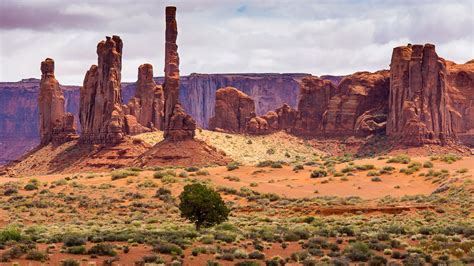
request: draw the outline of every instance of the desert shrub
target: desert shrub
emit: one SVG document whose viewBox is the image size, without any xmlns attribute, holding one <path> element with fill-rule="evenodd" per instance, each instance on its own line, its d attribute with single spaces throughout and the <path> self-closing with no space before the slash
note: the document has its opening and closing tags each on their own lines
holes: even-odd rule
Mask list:
<svg viewBox="0 0 474 266">
<path fill-rule="evenodd" d="M 117 255 L 114 245 L 113 245 L 109 243 L 99 243 L 93 246 L 88 250 L 88 254 L 91 254 L 103 256 L 115 256 Z"/>
<path fill-rule="evenodd" d="M 165 263 L 165 261 L 162 257 L 155 255 L 147 255 L 142 257 L 142 261 L 145 263 L 154 263 L 161 264 Z"/>
<path fill-rule="evenodd" d="M 185 169 L 187 172 L 196 172 L 200 169 L 199 168 L 195 166 L 192 166 Z"/>
<path fill-rule="evenodd" d="M 172 243 L 166 242 L 160 242 L 153 246 L 153 251 L 156 252 L 163 254 L 180 255 L 184 252 L 183 251 L 178 245 Z"/>
<path fill-rule="evenodd" d="M 68 247 L 85 245 L 87 238 L 82 235 L 74 233 L 70 234 L 68 234 L 64 235 L 62 240 L 64 245 L 64 246 Z"/>
<path fill-rule="evenodd" d="M 230 181 L 239 182 L 240 180 L 240 178 L 236 176 L 225 176 L 224 179 L 226 179 Z"/>
<path fill-rule="evenodd" d="M 317 170 L 313 170 L 310 175 L 311 178 L 315 178 L 326 177 L 328 175 L 327 171 L 326 171 L 323 169 L 315 169 Z"/>
<path fill-rule="evenodd" d="M 210 173 L 206 170 L 200 170 L 195 173 L 197 176 L 208 176 Z"/>
<path fill-rule="evenodd" d="M 276 161 L 278 162 L 274 162 L 271 164 L 271 168 L 282 168 L 283 167 L 281 162 L 280 162 Z"/>
<path fill-rule="evenodd" d="M 191 253 L 193 256 L 197 256 L 202 253 L 202 254 L 206 254 L 207 252 L 207 251 L 206 247 L 196 247 L 192 249 Z"/>
<path fill-rule="evenodd" d="M 27 183 L 24 187 L 25 190 L 29 191 L 33 190 L 37 190 L 38 189 L 38 185 L 37 185 L 33 183 Z"/>
<path fill-rule="evenodd" d="M 469 171 L 468 168 L 462 168 L 456 171 L 458 173 L 467 173 Z"/>
<path fill-rule="evenodd" d="M 226 232 L 216 232 L 214 235 L 214 239 L 217 240 L 223 241 L 227 243 L 231 243 L 235 241 L 236 239 L 236 235 L 232 233 Z"/>
<path fill-rule="evenodd" d="M 228 162 L 227 167 L 226 165 L 228 171 L 232 171 L 233 170 L 238 169 L 240 164 L 237 162 L 234 161 L 229 163 Z"/>
<path fill-rule="evenodd" d="M 346 257 L 352 261 L 364 261 L 362 262 L 368 261 L 371 255 L 370 249 L 369 249 L 368 245 L 362 242 L 355 242 L 353 243 L 352 243 L 344 249 L 344 252 L 343 252 Z"/>
<path fill-rule="evenodd" d="M 382 256 L 377 255 L 372 257 L 371 257 L 369 261 L 368 260 L 368 265 L 371 266 L 380 266 L 387 265 L 387 260 L 386 258 Z"/>
<path fill-rule="evenodd" d="M 170 189 L 164 187 L 160 187 L 156 192 L 154 197 L 158 198 L 163 201 L 168 202 L 172 200 L 173 199 L 171 194 L 171 190 L 168 190 Z"/>
<path fill-rule="evenodd" d="M 67 259 L 63 261 L 62 260 L 60 265 L 63 266 L 80 266 L 80 265 L 79 261 L 77 261 L 73 259 Z"/>
<path fill-rule="evenodd" d="M 86 253 L 86 249 L 85 246 L 81 245 L 79 246 L 72 246 L 67 248 L 66 251 L 67 253 L 74 254 L 84 254 Z"/>
<path fill-rule="evenodd" d="M 431 160 L 439 160 L 447 163 L 450 164 L 454 162 L 462 159 L 462 156 L 461 156 L 454 154 L 446 154 L 442 155 L 436 156 L 431 157 Z"/>
<path fill-rule="evenodd" d="M 354 166 L 356 170 L 363 171 L 375 169 L 375 166 L 371 164 L 367 164 L 363 165 L 356 165 Z"/>
<path fill-rule="evenodd" d="M 9 226 L 4 229 L 0 231 L 0 244 L 3 244 L 10 241 L 14 241 L 18 242 L 22 240 L 24 238 L 20 229 L 14 226 Z"/>
<path fill-rule="evenodd" d="M 431 161 L 427 161 L 423 163 L 423 168 L 432 168 L 434 166 L 432 162 Z"/>
<path fill-rule="evenodd" d="M 305 169 L 304 168 L 304 166 L 302 165 L 295 165 L 293 169 L 293 171 L 297 171 Z"/>
<path fill-rule="evenodd" d="M 170 184 L 178 182 L 178 179 L 176 177 L 169 175 L 165 175 L 162 179 L 161 177 L 161 182 L 164 184 Z"/>
<path fill-rule="evenodd" d="M 208 260 L 205 265 L 206 266 L 221 266 L 221 264 L 213 260 Z"/>
<path fill-rule="evenodd" d="M 417 266 L 421 266 L 425 265 L 425 260 L 420 255 L 415 253 L 416 254 L 411 254 L 407 256 L 407 257 L 403 259 L 403 263 L 404 265 Z"/>
<path fill-rule="evenodd" d="M 112 180 L 122 179 L 127 177 L 130 176 L 138 176 L 139 174 L 139 172 L 135 171 L 133 171 L 125 169 L 121 169 L 119 170 L 115 170 L 111 172 L 111 176 Z"/>
<path fill-rule="evenodd" d="M 187 172 L 183 171 L 181 172 L 180 172 L 178 176 L 182 178 L 185 178 L 189 176 Z"/>
<path fill-rule="evenodd" d="M 367 174 L 367 176 L 376 176 L 380 175 L 379 171 L 369 171 Z"/>
<path fill-rule="evenodd" d="M 295 261 L 296 262 L 304 261 L 305 259 L 309 257 L 309 252 L 307 251 L 302 251 L 300 252 L 295 252 L 290 255 L 291 260 Z"/>
<path fill-rule="evenodd" d="M 176 177 L 176 172 L 172 170 L 169 170 L 165 171 L 156 171 L 153 175 L 153 177 L 157 179 L 161 179 L 167 177 Z"/>
<path fill-rule="evenodd" d="M 260 266 L 261 264 L 255 261 L 241 261 L 234 264 L 236 266 Z"/>
<path fill-rule="evenodd" d="M 380 178 L 381 177 L 375 176 L 371 178 L 371 181 L 374 182 L 380 182 L 383 180 Z"/>
<path fill-rule="evenodd" d="M 397 163 L 406 164 L 410 163 L 411 159 L 409 156 L 405 155 L 399 155 L 394 157 L 393 157 L 388 160 L 387 159 L 387 163 Z"/>
<path fill-rule="evenodd" d="M 44 261 L 48 260 L 48 255 L 46 253 L 36 250 L 32 250 L 28 252 L 25 258 L 29 260 L 40 261 L 44 262 Z"/>
<path fill-rule="evenodd" d="M 4 189 L 3 194 L 5 196 L 9 196 L 15 194 L 19 193 L 18 192 L 18 189 L 13 187 L 8 187 Z"/>
<path fill-rule="evenodd" d="M 252 259 L 262 260 L 265 259 L 265 254 L 257 250 L 254 251 L 249 254 L 249 258 Z"/>
</svg>

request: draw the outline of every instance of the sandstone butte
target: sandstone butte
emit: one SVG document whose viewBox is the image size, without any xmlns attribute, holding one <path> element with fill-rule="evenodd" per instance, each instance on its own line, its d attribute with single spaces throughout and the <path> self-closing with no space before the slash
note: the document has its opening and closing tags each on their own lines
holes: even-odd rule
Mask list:
<svg viewBox="0 0 474 266">
<path fill-rule="evenodd" d="M 437 144 L 442 145 L 458 142 L 459 138 L 467 144 L 474 143 L 474 109 L 472 105 L 474 101 L 474 61 L 458 64 L 440 58 L 436 53 L 434 44 L 411 45 L 394 48 L 390 70 L 383 70 L 372 73 L 368 72 L 358 72 L 345 77 L 336 85 L 330 81 L 313 76 L 301 78 L 297 110 L 285 105 L 262 116 L 255 116 L 253 101 L 246 99 L 251 104 L 246 112 L 252 114 L 243 116 L 239 114 L 240 98 L 232 97 L 229 92 L 222 94 L 229 89 L 219 89 L 216 94 L 215 116 L 210 119 L 211 128 L 231 132 L 242 132 L 241 121 L 244 118 L 246 126 L 243 133 L 254 134 L 266 134 L 281 130 L 301 136 L 310 137 L 365 136 L 375 134 L 385 134 L 398 143 L 409 146 L 420 146 L 424 144 Z M 246 95 L 233 88 L 232 95 Z"/>
<path fill-rule="evenodd" d="M 48 58 L 41 62 L 41 69 L 42 75 L 40 85 L 38 100 L 39 118 L 40 134 L 41 140 L 40 145 L 44 146 L 52 142 L 56 145 L 77 138 L 74 122 L 74 116 L 70 113 L 65 113 L 64 106 L 65 98 L 54 73 L 54 59 Z"/>
</svg>

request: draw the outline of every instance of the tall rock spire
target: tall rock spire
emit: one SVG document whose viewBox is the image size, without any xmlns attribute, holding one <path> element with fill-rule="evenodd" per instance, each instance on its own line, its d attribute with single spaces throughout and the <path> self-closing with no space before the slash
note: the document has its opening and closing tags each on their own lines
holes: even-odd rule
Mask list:
<svg viewBox="0 0 474 266">
<path fill-rule="evenodd" d="M 56 79 L 54 73 L 54 60 L 50 58 L 47 58 L 41 62 L 41 69 L 42 75 L 40 83 L 38 102 L 38 106 L 40 118 L 40 131 L 41 145 L 46 145 L 52 142 L 56 144 L 64 142 L 72 139 L 76 136 L 75 132 L 73 115 L 65 112 L 64 104 L 65 100 L 62 89 L 60 88 L 59 83 Z"/>
<path fill-rule="evenodd" d="M 122 53 L 123 43 L 119 36 L 106 37 L 106 41 L 100 41 L 97 47 L 98 61 L 98 65 L 92 65 L 85 77 L 83 85 L 80 91 L 80 111 L 79 115 L 82 129 L 80 139 L 80 143 L 99 144 L 115 144 L 122 141 L 126 133 L 124 121 L 124 116 L 122 108 L 121 81 Z"/>
<path fill-rule="evenodd" d="M 177 29 L 176 14 L 176 7 L 170 7 L 166 7 L 166 21 L 165 44 L 165 65 L 164 69 L 165 75 L 165 80 L 163 85 L 165 98 L 163 126 L 164 134 L 164 138 L 175 141 L 189 139 L 193 139 L 195 134 L 196 122 L 187 114 L 186 114 L 179 101 L 179 62 L 178 47 L 176 43 L 178 33 Z"/>
</svg>

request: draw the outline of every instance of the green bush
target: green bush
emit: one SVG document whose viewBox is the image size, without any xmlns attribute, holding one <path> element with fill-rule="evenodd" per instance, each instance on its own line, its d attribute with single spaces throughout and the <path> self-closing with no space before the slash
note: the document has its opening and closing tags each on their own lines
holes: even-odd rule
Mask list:
<svg viewBox="0 0 474 266">
<path fill-rule="evenodd" d="M 394 157 L 393 157 L 388 160 L 387 159 L 387 163 L 397 163 L 406 164 L 410 163 L 411 159 L 409 156 L 405 155 L 399 155 Z"/>
<path fill-rule="evenodd" d="M 326 177 L 328 175 L 327 171 L 326 171 L 323 169 L 317 169 L 312 171 L 310 176 L 311 178 L 315 178 Z"/>
<path fill-rule="evenodd" d="M 179 196 L 180 201 L 179 208 L 182 217 L 188 219 L 196 225 L 196 229 L 199 230 L 201 226 L 209 227 L 210 226 L 221 223 L 228 219 L 230 211 L 225 204 L 220 195 L 220 194 L 202 184 L 196 183 L 196 184 L 185 185 L 183 192 Z"/>
<path fill-rule="evenodd" d="M 372 177 L 371 180 L 373 182 L 381 182 L 382 180 L 380 177 L 376 176 L 374 177 Z"/>
<path fill-rule="evenodd" d="M 240 164 L 237 162 L 234 161 L 227 164 L 227 170 L 230 171 L 237 169 L 238 169 Z"/>
<path fill-rule="evenodd" d="M 371 164 L 367 164 L 363 165 L 357 165 L 353 166 L 356 167 L 354 168 L 360 171 L 363 171 L 375 169 L 375 166 Z"/>
<path fill-rule="evenodd" d="M 67 234 L 63 236 L 63 240 L 64 246 L 68 247 L 85 245 L 87 238 L 79 234 L 73 233 L 71 234 Z"/>
<path fill-rule="evenodd" d="M 44 261 L 48 260 L 48 255 L 46 253 L 36 250 L 32 250 L 28 252 L 26 256 L 26 259 L 31 260 L 44 262 Z"/>
<path fill-rule="evenodd" d="M 434 166 L 432 162 L 431 161 L 427 161 L 423 163 L 423 168 L 432 168 Z"/>
<path fill-rule="evenodd" d="M 81 245 L 79 246 L 72 246 L 67 248 L 66 251 L 67 253 L 72 254 L 86 254 L 86 250 L 85 246 Z"/>
<path fill-rule="evenodd" d="M 225 176 L 224 179 L 226 179 L 230 181 L 237 182 L 241 181 L 240 180 L 240 178 L 236 176 Z"/>
<path fill-rule="evenodd" d="M 115 249 L 114 245 L 113 245 L 109 243 L 100 243 L 93 246 L 88 250 L 88 254 L 98 255 L 103 256 L 116 256 L 117 254 L 115 250 L 113 249 Z"/>
<path fill-rule="evenodd" d="M 180 255 L 184 252 L 183 251 L 178 245 L 167 242 L 161 242 L 153 246 L 153 251 L 156 252 L 163 254 Z"/>
<path fill-rule="evenodd" d="M 355 242 L 353 243 L 352 243 L 344 249 L 344 255 L 350 260 L 354 262 L 355 261 L 360 261 L 364 262 L 368 261 L 371 255 L 370 249 L 369 249 L 368 245 L 362 242 Z"/>
<path fill-rule="evenodd" d="M 38 186 L 37 185 L 32 183 L 29 183 L 25 185 L 24 188 L 25 190 L 29 191 L 33 190 L 37 190 L 38 188 Z"/>
<path fill-rule="evenodd" d="M 10 241 L 14 241 L 18 242 L 22 240 L 23 238 L 21 230 L 18 228 L 13 226 L 9 226 L 4 229 L 0 231 L 0 244 L 3 244 Z"/>
<path fill-rule="evenodd" d="M 210 173 L 206 170 L 200 170 L 195 173 L 197 176 L 208 176 Z"/>
<path fill-rule="evenodd" d="M 187 172 L 195 172 L 199 170 L 199 168 L 194 166 L 192 166 L 185 169 Z"/>
<path fill-rule="evenodd" d="M 115 170 L 111 172 L 111 176 L 112 180 L 122 179 L 127 177 L 130 176 L 138 176 L 139 174 L 139 172 L 135 171 L 133 171 L 125 169 L 121 169 L 119 170 Z"/>
<path fill-rule="evenodd" d="M 304 166 L 302 165 L 295 165 L 293 169 L 293 171 L 297 171 L 305 169 L 304 168 Z"/>
<path fill-rule="evenodd" d="M 63 261 L 62 261 L 60 265 L 63 266 L 80 266 L 80 263 L 77 261 L 73 259 L 67 259 Z"/>
</svg>

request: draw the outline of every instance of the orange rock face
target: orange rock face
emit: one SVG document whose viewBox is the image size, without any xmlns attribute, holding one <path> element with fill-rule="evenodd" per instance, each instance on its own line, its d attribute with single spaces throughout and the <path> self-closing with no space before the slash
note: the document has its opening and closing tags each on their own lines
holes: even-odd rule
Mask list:
<svg viewBox="0 0 474 266">
<path fill-rule="evenodd" d="M 300 86 L 300 92 L 298 106 L 298 117 L 295 125 L 294 132 L 299 135 L 313 136 L 322 131 L 323 125 L 323 116 L 328 107 L 331 97 L 337 93 L 336 86 L 330 81 L 321 79 L 317 77 L 307 77 L 302 79 Z"/>
<path fill-rule="evenodd" d="M 75 136 L 74 119 L 73 115 L 69 113 L 65 113 L 64 106 L 65 98 L 57 80 L 56 79 L 54 73 L 54 59 L 47 58 L 41 64 L 41 69 L 42 75 L 39 92 L 38 105 L 40 120 L 40 129 L 41 145 L 46 145 L 51 142 L 62 143 L 69 140 Z"/>
<path fill-rule="evenodd" d="M 178 47 L 176 43 L 177 36 L 176 7 L 166 7 L 166 21 L 165 44 L 165 80 L 163 85 L 165 102 L 164 105 L 164 115 L 163 122 L 164 138 L 175 141 L 190 139 L 194 138 L 196 125 L 195 121 L 186 113 L 179 102 L 179 64 Z"/>
<path fill-rule="evenodd" d="M 98 61 L 98 66 L 92 65 L 85 77 L 83 85 L 80 90 L 80 110 L 79 114 L 81 125 L 80 143 L 97 144 L 113 144 L 120 143 L 126 134 L 124 118 L 124 114 L 122 108 L 121 81 L 122 53 L 123 43 L 119 36 L 107 37 L 105 41 L 100 41 L 97 47 Z"/>
<path fill-rule="evenodd" d="M 464 64 L 456 64 L 453 62 L 447 61 L 448 80 L 449 88 L 449 94 L 454 109 L 458 112 L 460 116 L 453 116 L 453 126 L 457 136 L 464 144 L 474 145 L 474 59 Z"/>
<path fill-rule="evenodd" d="M 333 96 L 329 101 L 327 109 L 324 113 L 323 118 L 323 130 L 326 135 L 348 135 L 369 134 L 384 131 L 387 118 L 387 114 L 389 87 L 389 80 L 390 76 L 389 71 L 379 71 L 374 73 L 366 72 L 358 72 L 348 76 L 341 81 L 337 88 L 338 93 Z"/>
<path fill-rule="evenodd" d="M 144 64 L 139 67 L 137 84 L 135 96 L 128 103 L 125 113 L 135 116 L 138 123 L 143 126 L 151 130 L 159 130 L 162 124 L 164 102 L 164 98 L 162 86 L 157 85 L 153 79 L 153 67 L 149 64 Z"/>
<path fill-rule="evenodd" d="M 390 83 L 389 112 L 387 124 L 387 135 L 396 138 L 400 138 L 403 143 L 412 146 L 418 146 L 426 143 L 445 144 L 454 138 L 453 117 L 458 115 L 450 105 L 451 101 L 448 94 L 448 86 L 446 65 L 444 59 L 438 57 L 433 44 L 413 45 L 398 47 L 393 50 L 390 72 Z"/>
<path fill-rule="evenodd" d="M 210 119 L 209 124 L 211 130 L 220 129 L 228 132 L 243 133 L 246 129 L 246 124 L 252 113 L 255 113 L 255 105 L 253 100 L 246 94 L 232 87 L 227 87 L 216 90 L 215 116 Z"/>
</svg>

